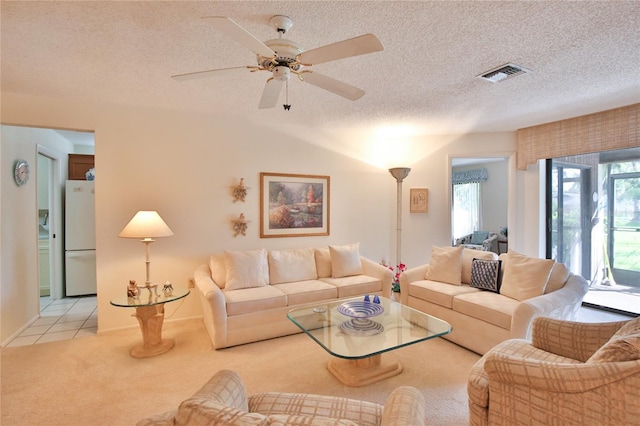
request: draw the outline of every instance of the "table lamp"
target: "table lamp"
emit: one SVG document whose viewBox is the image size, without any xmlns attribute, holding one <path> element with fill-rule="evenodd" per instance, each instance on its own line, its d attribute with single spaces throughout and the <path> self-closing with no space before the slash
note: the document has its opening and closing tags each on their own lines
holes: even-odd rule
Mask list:
<svg viewBox="0 0 640 426">
<path fill-rule="evenodd" d="M 153 238 L 166 237 L 174 235 L 172 231 L 156 211 L 138 211 L 123 229 L 118 236 L 124 238 L 135 238 L 140 239 L 145 245 L 146 261 L 146 276 L 145 285 L 139 287 L 146 288 L 151 292 L 151 288 L 157 286 L 151 284 L 150 275 L 150 267 L 149 244 L 155 241 Z"/>
</svg>

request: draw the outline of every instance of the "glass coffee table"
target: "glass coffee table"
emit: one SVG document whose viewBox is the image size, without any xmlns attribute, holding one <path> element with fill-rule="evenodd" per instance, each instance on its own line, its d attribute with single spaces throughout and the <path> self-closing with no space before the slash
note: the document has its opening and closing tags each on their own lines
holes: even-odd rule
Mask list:
<svg viewBox="0 0 640 426">
<path fill-rule="evenodd" d="M 403 368 L 399 362 L 392 360 L 382 360 L 382 354 L 402 347 L 448 334 L 452 331 L 451 325 L 442 320 L 383 297 L 378 298 L 380 303 L 375 303 L 372 295 L 367 303 L 363 297 L 345 299 L 293 309 L 287 314 L 288 318 L 307 335 L 333 356 L 328 365 L 328 370 L 343 384 L 354 387 L 367 385 L 400 374 Z"/>
</svg>

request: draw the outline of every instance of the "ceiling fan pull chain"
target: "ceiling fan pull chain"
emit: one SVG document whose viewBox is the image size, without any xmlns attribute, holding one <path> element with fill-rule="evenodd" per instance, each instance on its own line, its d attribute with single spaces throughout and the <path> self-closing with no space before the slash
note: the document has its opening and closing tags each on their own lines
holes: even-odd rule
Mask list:
<svg viewBox="0 0 640 426">
<path fill-rule="evenodd" d="M 283 106 L 284 110 L 286 111 L 290 110 L 291 106 L 289 103 L 288 94 L 288 85 L 289 81 L 288 80 L 284 83 L 286 84 L 285 89 L 285 102 L 286 102 Z"/>
</svg>

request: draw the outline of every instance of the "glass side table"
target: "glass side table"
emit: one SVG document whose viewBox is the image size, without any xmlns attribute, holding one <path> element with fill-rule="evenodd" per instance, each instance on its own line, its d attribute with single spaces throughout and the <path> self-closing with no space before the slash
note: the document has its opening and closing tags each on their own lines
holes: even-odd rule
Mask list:
<svg viewBox="0 0 640 426">
<path fill-rule="evenodd" d="M 138 298 L 128 297 L 123 296 L 110 301 L 112 306 L 123 307 L 136 308 L 135 313 L 131 315 L 137 318 L 142 332 L 143 342 L 131 349 L 130 353 L 131 357 L 140 358 L 153 357 L 164 353 L 168 351 L 174 346 L 174 342 L 169 339 L 163 340 L 161 335 L 164 317 L 164 304 L 181 299 L 190 294 L 190 291 L 185 289 L 174 289 L 172 295 L 168 296 L 162 295 L 148 294 L 142 291 Z"/>
</svg>

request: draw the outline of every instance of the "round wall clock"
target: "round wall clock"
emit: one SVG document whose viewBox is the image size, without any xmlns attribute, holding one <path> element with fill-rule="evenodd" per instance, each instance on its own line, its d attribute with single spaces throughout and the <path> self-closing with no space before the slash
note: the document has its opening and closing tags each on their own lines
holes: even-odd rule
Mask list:
<svg viewBox="0 0 640 426">
<path fill-rule="evenodd" d="M 17 160 L 15 164 L 14 173 L 14 179 L 17 185 L 20 186 L 26 184 L 29 178 L 29 166 L 27 160 Z"/>
</svg>

